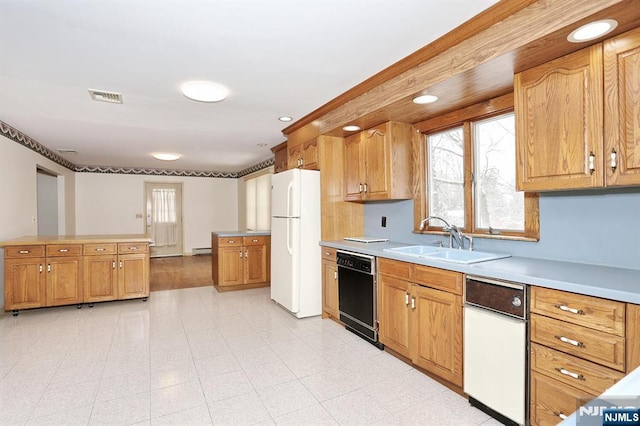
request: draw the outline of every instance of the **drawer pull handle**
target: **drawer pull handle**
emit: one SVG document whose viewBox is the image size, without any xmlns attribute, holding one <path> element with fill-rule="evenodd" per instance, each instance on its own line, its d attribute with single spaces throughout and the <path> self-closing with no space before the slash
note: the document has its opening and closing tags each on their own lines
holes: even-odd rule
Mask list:
<svg viewBox="0 0 640 426">
<path fill-rule="evenodd" d="M 329 256 L 330 254 L 330 252 L 325 252 L 325 254 L 324 252 L 325 256 Z"/>
<path fill-rule="evenodd" d="M 19 254 L 29 254 L 30 252 L 30 250 L 21 250 L 20 249 Z"/>
<path fill-rule="evenodd" d="M 69 251 L 68 249 L 59 249 L 60 254 L 61 253 L 65 253 Z"/>
<path fill-rule="evenodd" d="M 103 251 L 106 249 L 101 247 L 99 248 L 94 249 L 97 251 Z"/>
<path fill-rule="evenodd" d="M 252 242 L 257 242 L 260 240 L 256 239 L 252 239 Z"/>
<path fill-rule="evenodd" d="M 555 307 L 563 311 L 568 312 L 579 315 L 584 315 L 584 311 L 579 309 L 571 308 L 565 305 L 555 305 Z"/>
<path fill-rule="evenodd" d="M 569 417 L 568 416 L 560 412 L 553 413 L 555 414 L 555 415 L 563 420 L 565 420 Z"/>
<path fill-rule="evenodd" d="M 139 249 L 138 248 L 137 246 L 130 246 L 129 249 L 130 250 L 134 251 Z"/>
<path fill-rule="evenodd" d="M 555 370 L 564 375 L 569 376 L 577 380 L 584 381 L 585 379 L 583 375 L 576 373 L 572 372 L 561 367 L 559 368 L 555 368 Z"/>
<path fill-rule="evenodd" d="M 570 344 L 574 346 L 583 348 L 585 344 L 576 340 L 571 339 L 564 336 L 555 336 L 558 340 L 562 341 L 562 342 Z"/>
<path fill-rule="evenodd" d="M 228 240 L 228 242 L 229 244 L 234 243 L 236 242 L 233 240 Z"/>
</svg>

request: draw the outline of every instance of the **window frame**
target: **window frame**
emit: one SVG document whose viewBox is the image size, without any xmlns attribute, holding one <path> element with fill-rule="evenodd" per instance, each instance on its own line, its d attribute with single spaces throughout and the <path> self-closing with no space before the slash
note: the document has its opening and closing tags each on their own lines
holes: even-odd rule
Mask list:
<svg viewBox="0 0 640 426">
<path fill-rule="evenodd" d="M 422 232 L 419 228 L 420 223 L 428 214 L 428 186 L 427 135 L 442 132 L 453 128 L 462 127 L 464 142 L 464 156 L 463 160 L 464 174 L 465 228 L 461 230 L 468 235 L 482 238 L 539 241 L 539 200 L 538 193 L 532 192 L 525 192 L 524 206 L 525 211 L 524 226 L 524 231 L 514 231 L 498 230 L 498 233 L 490 233 L 484 229 L 477 229 L 475 221 L 475 207 L 473 176 L 473 171 L 475 154 L 472 136 L 474 123 L 494 117 L 514 112 L 513 103 L 513 93 L 487 101 L 414 124 L 423 137 L 418 138 L 415 148 L 417 167 L 414 176 L 414 233 L 433 234 L 447 234 L 442 229 L 442 224 L 429 223 Z"/>
</svg>

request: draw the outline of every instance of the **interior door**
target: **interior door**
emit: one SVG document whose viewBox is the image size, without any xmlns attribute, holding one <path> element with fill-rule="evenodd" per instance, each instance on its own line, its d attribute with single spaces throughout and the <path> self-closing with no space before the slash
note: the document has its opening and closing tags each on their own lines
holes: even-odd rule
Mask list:
<svg viewBox="0 0 640 426">
<path fill-rule="evenodd" d="M 159 183 L 145 182 L 145 195 L 146 217 L 145 224 L 146 234 L 152 239 L 155 244 L 150 247 L 150 257 L 175 256 L 183 255 L 182 205 L 182 183 Z"/>
</svg>

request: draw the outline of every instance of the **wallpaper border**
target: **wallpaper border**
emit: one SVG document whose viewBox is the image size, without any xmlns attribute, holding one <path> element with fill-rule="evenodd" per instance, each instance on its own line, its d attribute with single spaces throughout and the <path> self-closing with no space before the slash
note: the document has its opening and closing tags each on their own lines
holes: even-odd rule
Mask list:
<svg viewBox="0 0 640 426">
<path fill-rule="evenodd" d="M 87 173 L 126 174 L 157 176 L 188 177 L 225 178 L 238 178 L 274 165 L 276 160 L 273 157 L 252 166 L 236 172 L 204 171 L 165 169 L 128 167 L 106 166 L 93 166 L 77 165 L 67 160 L 35 140 L 6 123 L 0 120 L 0 134 L 15 142 L 24 146 L 34 151 L 48 159 L 74 172 Z"/>
</svg>

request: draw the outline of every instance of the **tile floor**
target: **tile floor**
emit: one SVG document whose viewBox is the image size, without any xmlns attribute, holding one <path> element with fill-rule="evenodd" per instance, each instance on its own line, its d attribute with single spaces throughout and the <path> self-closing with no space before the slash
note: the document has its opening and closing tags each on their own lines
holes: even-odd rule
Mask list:
<svg viewBox="0 0 640 426">
<path fill-rule="evenodd" d="M 211 286 L 154 292 L 146 303 L 139 300 L 97 304 L 92 308 L 63 307 L 24 311 L 17 317 L 6 314 L 0 316 L 0 425 L 117 424 L 168 425 L 248 424 L 318 424 L 496 425 L 500 424 L 469 405 L 465 399 L 402 362 L 353 335 L 334 322 L 317 317 L 298 320 L 270 301 L 268 288 L 218 294 Z"/>
</svg>

